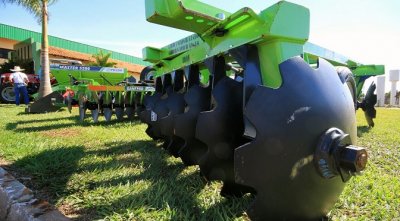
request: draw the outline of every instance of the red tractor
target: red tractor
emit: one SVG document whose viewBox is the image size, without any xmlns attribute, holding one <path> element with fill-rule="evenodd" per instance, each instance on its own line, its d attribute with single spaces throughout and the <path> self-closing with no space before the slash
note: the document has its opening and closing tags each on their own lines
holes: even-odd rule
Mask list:
<svg viewBox="0 0 400 221">
<path fill-rule="evenodd" d="M 5 73 L 1 75 L 0 88 L 0 101 L 3 103 L 14 103 L 15 101 L 15 95 L 13 85 L 11 81 L 10 76 L 12 73 Z M 28 85 L 27 86 L 28 94 L 31 95 L 37 93 L 40 85 L 40 82 L 37 74 L 27 74 L 29 81 Z"/>
<path fill-rule="evenodd" d="M 13 85 L 11 81 L 10 76 L 12 73 L 3 73 L 5 74 L 1 74 L 0 89 L 0 102 L 5 103 L 14 103 L 15 101 L 15 95 Z M 38 92 L 40 84 L 39 76 L 35 74 L 27 74 L 29 81 L 29 82 L 27 86 L 28 93 L 30 96 Z M 77 60 L 63 59 L 50 59 L 50 63 L 53 64 L 74 65 L 78 66 L 82 65 L 82 62 Z M 51 78 L 51 85 L 53 85 L 57 83 L 58 82 L 54 79 L 56 78 Z"/>
</svg>

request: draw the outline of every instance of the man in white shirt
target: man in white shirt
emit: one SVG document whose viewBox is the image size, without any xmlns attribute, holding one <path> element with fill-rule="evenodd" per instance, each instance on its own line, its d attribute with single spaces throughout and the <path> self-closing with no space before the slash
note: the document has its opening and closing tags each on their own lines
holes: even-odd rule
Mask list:
<svg viewBox="0 0 400 221">
<path fill-rule="evenodd" d="M 24 71 L 24 69 L 22 69 L 18 66 L 15 66 L 14 69 L 9 69 L 13 72 L 10 76 L 11 79 L 14 85 L 15 99 L 15 100 L 17 107 L 20 103 L 20 94 L 22 93 L 24 98 L 24 102 L 27 106 L 29 103 L 29 99 L 28 94 L 27 87 L 26 87 L 29 81 L 27 75 L 21 71 Z"/>
</svg>

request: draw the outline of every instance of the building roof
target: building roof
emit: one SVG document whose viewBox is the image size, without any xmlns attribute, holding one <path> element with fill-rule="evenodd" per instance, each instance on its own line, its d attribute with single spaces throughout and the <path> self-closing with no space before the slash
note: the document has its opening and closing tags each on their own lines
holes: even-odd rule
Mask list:
<svg viewBox="0 0 400 221">
<path fill-rule="evenodd" d="M 137 57 L 117 52 L 97 47 L 65 39 L 49 35 L 49 46 L 52 46 L 58 48 L 85 54 L 90 54 L 90 55 L 98 53 L 101 50 L 107 53 L 111 53 L 111 58 L 118 61 L 123 62 L 145 66 L 150 64 Z M 41 42 L 41 33 L 28 30 L 8 25 L 0 23 L 0 38 L 5 38 L 14 40 L 19 41 L 23 41 L 31 37 L 35 42 Z"/>
<path fill-rule="evenodd" d="M 95 61 L 95 60 L 91 55 L 83 53 L 68 50 L 51 46 L 49 48 L 49 54 L 55 56 L 64 58 L 69 59 L 74 59 L 84 61 Z M 128 72 L 140 73 L 144 67 L 141 65 L 134 64 L 114 59 L 109 59 L 109 62 L 115 62 L 117 67 L 122 67 L 127 68 Z"/>
</svg>

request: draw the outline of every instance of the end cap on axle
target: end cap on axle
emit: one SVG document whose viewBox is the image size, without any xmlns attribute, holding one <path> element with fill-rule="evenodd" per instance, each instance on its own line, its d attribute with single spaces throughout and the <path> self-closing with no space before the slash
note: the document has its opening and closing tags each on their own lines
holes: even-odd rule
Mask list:
<svg viewBox="0 0 400 221">
<path fill-rule="evenodd" d="M 341 176 L 343 182 L 347 181 L 353 176 L 359 173 L 365 169 L 368 161 L 368 154 L 365 148 L 356 146 L 351 144 L 350 136 L 346 134 L 341 130 L 337 128 L 331 128 L 324 133 L 321 137 L 318 144 L 316 151 L 314 155 L 314 163 L 320 176 L 326 179 L 329 179 L 339 175 Z"/>
</svg>

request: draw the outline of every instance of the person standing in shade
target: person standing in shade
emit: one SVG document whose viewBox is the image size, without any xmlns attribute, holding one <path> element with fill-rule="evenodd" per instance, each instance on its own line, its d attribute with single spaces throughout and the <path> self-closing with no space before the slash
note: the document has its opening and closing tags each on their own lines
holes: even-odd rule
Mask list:
<svg viewBox="0 0 400 221">
<path fill-rule="evenodd" d="M 11 79 L 14 85 L 15 99 L 15 100 L 17 107 L 20 103 L 20 96 L 21 92 L 23 94 L 24 102 L 27 106 L 29 103 L 29 99 L 28 94 L 27 87 L 26 87 L 29 81 L 27 75 L 21 71 L 24 71 L 24 69 L 22 69 L 18 66 L 15 66 L 14 69 L 9 69 L 13 72 L 10 76 Z"/>
</svg>

